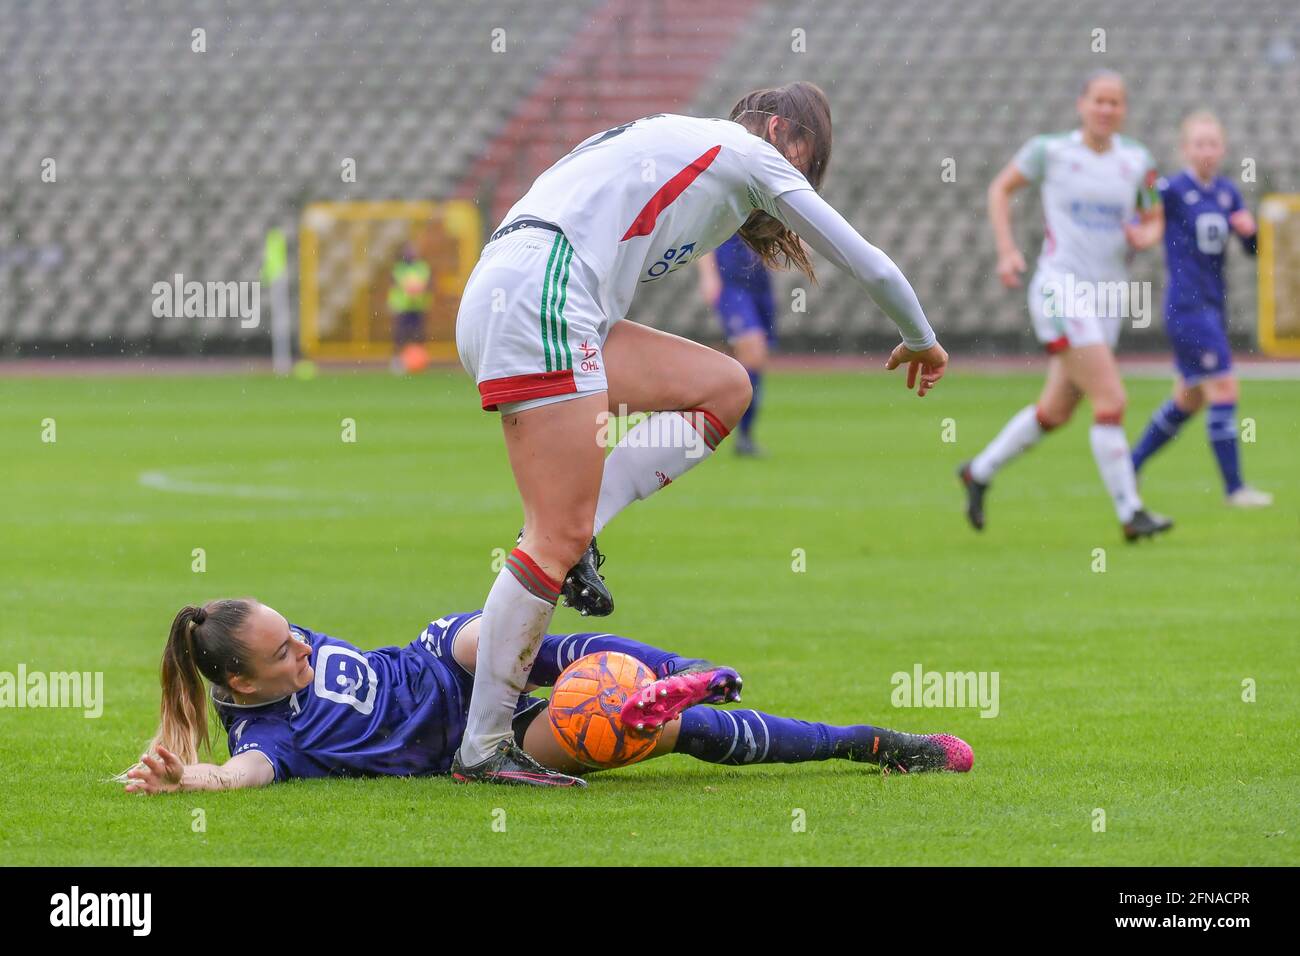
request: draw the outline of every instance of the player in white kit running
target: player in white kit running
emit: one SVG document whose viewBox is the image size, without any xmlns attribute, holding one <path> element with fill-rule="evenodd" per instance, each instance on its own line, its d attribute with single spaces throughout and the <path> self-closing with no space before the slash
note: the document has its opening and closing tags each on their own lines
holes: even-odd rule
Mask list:
<svg viewBox="0 0 1300 956">
<path fill-rule="evenodd" d="M 1130 251 L 1149 248 L 1162 238 L 1164 219 L 1156 187 L 1155 161 L 1143 145 L 1118 134 L 1126 113 L 1126 92 L 1121 76 L 1106 70 L 1088 78 L 1077 102 L 1082 127 L 1072 132 L 1032 137 L 990 184 L 989 215 L 998 241 L 998 276 L 1006 287 L 1018 287 L 1026 265 L 1012 234 L 1009 203 L 1012 193 L 1033 183 L 1040 186 L 1046 227 L 1043 246 L 1029 290 L 1029 308 L 1035 333 L 1049 355 L 1047 378 L 1037 403 L 1021 409 L 985 449 L 958 470 L 967 495 L 967 518 L 977 531 L 984 527 L 984 494 L 995 473 L 1013 458 L 1035 445 L 1045 433 L 1066 423 L 1085 394 L 1094 409 L 1089 441 L 1101 478 L 1113 502 L 1125 539 L 1132 541 L 1170 529 L 1172 521 L 1145 509 L 1138 493 L 1128 442 L 1122 426 L 1126 397 L 1113 352 L 1122 322 L 1142 305 L 1128 283 L 1126 261 Z"/>
<path fill-rule="evenodd" d="M 831 115 L 824 93 L 812 84 L 796 83 L 745 95 L 726 120 L 660 114 L 617 126 L 583 141 L 538 178 L 491 237 L 467 284 L 456 323 L 457 347 L 464 366 L 477 382 L 483 409 L 500 411 L 509 460 L 524 506 L 524 531 L 485 601 L 468 724 L 452 770 L 456 780 L 570 786 L 576 781 L 538 766 L 512 741 L 511 718 L 560 595 L 585 613 L 608 614 L 613 603 L 601 580 L 594 536 L 624 507 L 670 483 L 713 452 L 746 411 L 752 391 L 741 364 L 716 350 L 624 319 L 637 288 L 679 272 L 737 232 L 770 266 L 794 266 L 813 276 L 801 239 L 854 277 L 903 334 L 886 367 L 909 366 L 909 389 L 919 373 L 922 396 L 943 376 L 947 359 L 906 279 L 889 258 L 869 244 L 817 194 L 831 155 Z M 609 413 L 650 412 L 607 455 L 602 443 Z"/>
</svg>

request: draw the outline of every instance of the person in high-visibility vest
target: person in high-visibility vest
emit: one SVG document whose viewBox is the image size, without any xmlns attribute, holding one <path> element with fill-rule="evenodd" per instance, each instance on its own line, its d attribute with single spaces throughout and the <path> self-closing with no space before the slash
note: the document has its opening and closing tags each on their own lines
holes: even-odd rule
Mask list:
<svg viewBox="0 0 1300 956">
<path fill-rule="evenodd" d="M 424 319 L 431 301 L 431 270 L 428 263 L 419 258 L 413 245 L 408 243 L 403 246 L 400 258 L 393 264 L 391 285 L 388 295 L 388 306 L 394 317 L 393 341 L 394 345 L 393 371 L 401 371 L 404 366 L 402 356 L 411 345 L 422 351 L 425 337 Z"/>
</svg>

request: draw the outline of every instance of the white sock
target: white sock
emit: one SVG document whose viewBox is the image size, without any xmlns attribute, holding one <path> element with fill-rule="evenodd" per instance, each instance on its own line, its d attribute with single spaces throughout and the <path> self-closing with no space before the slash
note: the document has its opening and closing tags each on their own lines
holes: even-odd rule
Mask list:
<svg viewBox="0 0 1300 956">
<path fill-rule="evenodd" d="M 1119 521 L 1125 523 L 1130 520 L 1134 512 L 1143 506 L 1138 494 L 1130 447 L 1122 426 L 1115 424 L 1093 424 L 1090 430 L 1090 443 L 1097 466 L 1106 487 L 1112 498 Z"/>
<path fill-rule="evenodd" d="M 611 519 L 633 501 L 644 499 L 677 478 L 709 456 L 729 431 L 717 417 L 700 408 L 682 412 L 654 412 L 627 432 L 606 459 L 593 532 L 598 535 Z"/>
<path fill-rule="evenodd" d="M 511 552 L 488 595 L 480 623 L 475 673 L 466 727 L 460 749 L 461 761 L 471 766 L 487 758 L 501 740 L 512 736 L 511 724 L 518 697 L 524 692 L 534 659 L 554 613 L 560 585 L 548 576 L 519 548 Z"/>
<path fill-rule="evenodd" d="M 982 484 L 988 484 L 999 469 L 1014 457 L 1034 446 L 1045 433 L 1037 418 L 1036 405 L 1030 405 L 1021 410 L 1012 417 L 997 436 L 971 461 L 970 468 L 971 478 Z"/>
</svg>

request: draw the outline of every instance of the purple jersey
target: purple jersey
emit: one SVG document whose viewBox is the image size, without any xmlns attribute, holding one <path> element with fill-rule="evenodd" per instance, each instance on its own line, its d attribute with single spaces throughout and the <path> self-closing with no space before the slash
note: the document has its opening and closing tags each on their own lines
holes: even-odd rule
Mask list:
<svg viewBox="0 0 1300 956">
<path fill-rule="evenodd" d="M 740 287 L 753 292 L 766 293 L 770 298 L 771 286 L 769 274 L 761 259 L 741 238 L 738 232 L 715 250 L 715 258 L 721 279 L 725 287 Z"/>
<path fill-rule="evenodd" d="M 1228 217 L 1245 206 L 1233 182 L 1224 177 L 1216 177 L 1208 187 L 1202 184 L 1187 170 L 1161 181 L 1158 185 L 1164 207 L 1166 222 L 1164 237 L 1168 272 L 1165 295 L 1165 317 L 1208 311 L 1223 313 L 1226 307 L 1226 290 L 1223 272 L 1226 250 L 1231 233 Z M 1247 251 L 1254 253 L 1254 243 L 1253 239 L 1244 241 Z"/>
<path fill-rule="evenodd" d="M 297 777 L 441 774 L 448 772 L 465 727 L 473 678 L 451 658 L 451 643 L 459 629 L 482 613 L 477 611 L 443 617 L 433 622 L 410 645 L 363 651 L 342 640 L 292 624 L 294 636 L 312 646 L 313 681 L 306 688 L 277 701 L 251 707 L 214 699 L 233 755 L 254 750 L 264 755 L 274 768 L 276 782 Z M 521 698 L 521 708 L 542 704 L 541 699 Z"/>
</svg>

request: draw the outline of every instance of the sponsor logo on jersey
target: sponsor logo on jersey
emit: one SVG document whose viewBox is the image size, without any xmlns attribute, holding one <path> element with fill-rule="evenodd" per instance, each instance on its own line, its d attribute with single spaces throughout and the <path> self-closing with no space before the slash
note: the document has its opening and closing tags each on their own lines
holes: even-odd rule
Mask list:
<svg viewBox="0 0 1300 956">
<path fill-rule="evenodd" d="M 329 645 L 319 650 L 315 676 L 315 689 L 318 696 L 328 700 L 349 705 L 365 716 L 373 710 L 377 694 L 378 676 L 365 657 L 360 653 L 347 647 Z"/>
</svg>

